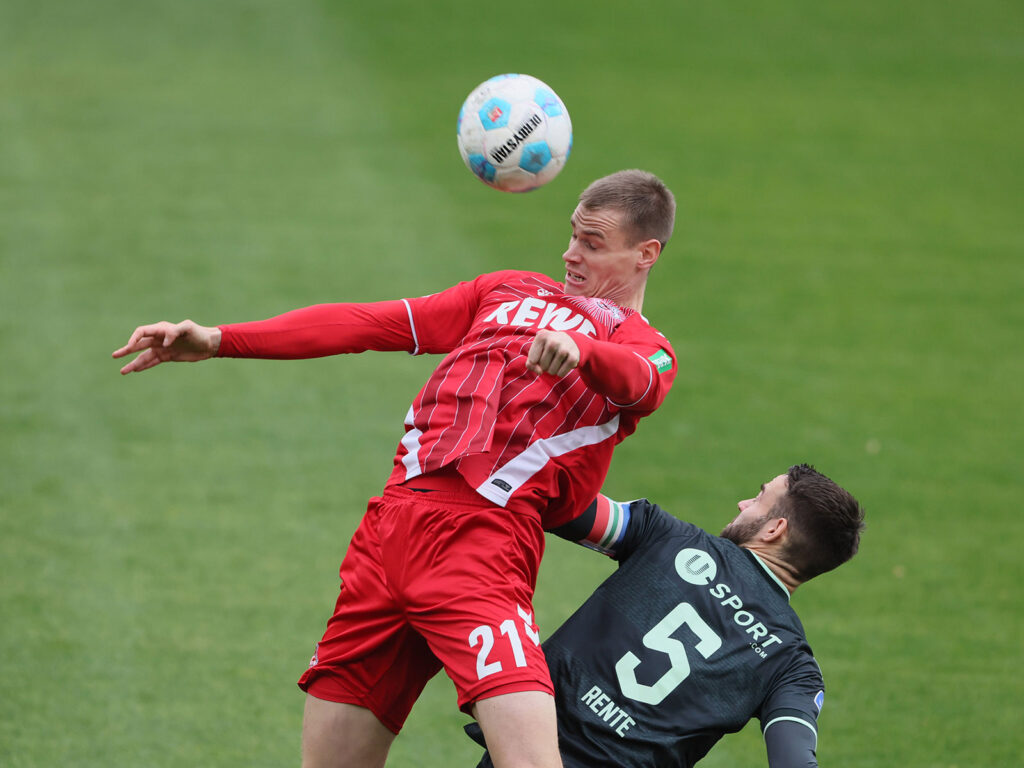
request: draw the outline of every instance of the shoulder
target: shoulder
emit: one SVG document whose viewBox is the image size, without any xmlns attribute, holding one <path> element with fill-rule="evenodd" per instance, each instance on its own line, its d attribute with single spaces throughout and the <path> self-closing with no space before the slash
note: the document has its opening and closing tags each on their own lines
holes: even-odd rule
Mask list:
<svg viewBox="0 0 1024 768">
<path fill-rule="evenodd" d="M 647 499 L 639 499 L 622 504 L 627 512 L 627 524 L 622 548 L 614 557 L 623 561 L 637 551 L 659 544 L 698 540 L 710 535 L 695 525 L 677 518 Z"/>
<path fill-rule="evenodd" d="M 674 352 L 671 344 L 666 336 L 650 323 L 648 319 L 639 312 L 631 312 L 627 318 L 616 328 L 615 335 L 627 338 L 643 339 L 650 343 L 655 344 L 667 350 L 674 357 Z"/>
<path fill-rule="evenodd" d="M 531 271 L 510 269 L 481 274 L 474 282 L 483 285 L 497 286 L 505 284 L 526 285 L 541 287 L 561 293 L 563 286 L 548 275 Z"/>
</svg>

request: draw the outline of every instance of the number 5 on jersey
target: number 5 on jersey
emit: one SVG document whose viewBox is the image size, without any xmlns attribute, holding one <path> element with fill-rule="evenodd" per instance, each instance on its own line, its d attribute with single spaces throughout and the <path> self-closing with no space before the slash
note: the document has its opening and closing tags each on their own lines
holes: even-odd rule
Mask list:
<svg viewBox="0 0 1024 768">
<path fill-rule="evenodd" d="M 637 681 L 636 670 L 642 661 L 633 653 L 628 652 L 620 658 L 615 667 L 620 687 L 624 695 L 641 702 L 652 705 L 658 705 L 691 673 L 685 646 L 671 635 L 684 624 L 689 626 L 697 638 L 696 649 L 706 660 L 722 646 L 722 639 L 698 614 L 691 604 L 684 602 L 679 604 L 643 636 L 643 644 L 648 648 L 668 655 L 671 666 L 664 675 L 651 685 Z"/>
<path fill-rule="evenodd" d="M 495 636 L 492 627 L 482 624 L 471 631 L 468 640 L 470 648 L 481 646 L 477 656 L 476 668 L 479 679 L 501 671 L 503 668 L 500 660 L 489 662 L 488 657 L 494 648 Z M 501 635 L 506 637 L 511 648 L 516 667 L 526 667 L 527 663 L 516 621 L 510 618 L 502 622 L 499 627 Z M 533 628 L 532 612 L 528 612 L 517 606 L 518 615 L 522 621 L 525 634 L 535 645 L 539 645 L 540 640 L 538 631 Z"/>
</svg>

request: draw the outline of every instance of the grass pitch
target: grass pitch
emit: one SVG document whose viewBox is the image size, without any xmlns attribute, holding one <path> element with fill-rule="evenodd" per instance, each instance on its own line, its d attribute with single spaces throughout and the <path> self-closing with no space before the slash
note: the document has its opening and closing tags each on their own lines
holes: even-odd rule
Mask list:
<svg viewBox="0 0 1024 768">
<path fill-rule="evenodd" d="M 335 599 L 337 565 L 369 497 L 382 487 L 407 406 L 434 360 L 381 354 L 294 363 L 222 361 L 162 368 L 122 380 L 109 354 L 139 322 L 190 317 L 205 324 L 259 318 L 313 302 L 420 295 L 490 269 L 517 267 L 557 274 L 576 195 L 593 178 L 623 167 L 644 167 L 664 177 L 680 201 L 676 235 L 652 278 L 644 313 L 673 340 L 682 368 L 669 402 L 620 448 L 606 490 L 620 499 L 646 495 L 680 516 L 717 531 L 759 482 L 797 461 L 810 461 L 859 495 L 870 517 L 860 556 L 794 597 L 829 685 L 818 750 L 823 765 L 923 768 L 1021 765 L 1021 514 L 1024 240 L 1022 229 L 1024 13 L 1012 2 L 896 3 L 525 3 L 474 10 L 453 2 L 54 2 L 2 1 L 0 10 L 0 762 L 6 766 L 263 766 L 297 764 L 302 697 L 294 686 Z M 457 109 L 472 86 L 500 71 L 528 71 L 556 88 L 574 118 L 575 150 L 563 174 L 543 190 L 515 197 L 484 188 L 461 166 L 453 139 Z M 393 750 L 393 765 L 474 765 L 478 750 L 462 735 L 450 681 L 433 681 Z M 609 561 L 551 540 L 538 591 L 538 621 L 549 633 L 611 569 Z M 707 766 L 763 765 L 760 735 L 751 727 L 712 750 Z"/>
</svg>

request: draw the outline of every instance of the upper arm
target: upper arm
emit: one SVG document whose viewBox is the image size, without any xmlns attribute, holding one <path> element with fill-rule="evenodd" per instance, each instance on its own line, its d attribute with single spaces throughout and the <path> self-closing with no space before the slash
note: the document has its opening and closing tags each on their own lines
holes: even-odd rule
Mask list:
<svg viewBox="0 0 1024 768">
<path fill-rule="evenodd" d="M 588 338 L 576 339 L 581 352 L 580 374 L 590 388 L 606 397 L 611 404 L 623 409 L 651 412 L 658 408 L 670 389 L 677 371 L 676 358 L 671 346 L 665 338 L 638 319 L 627 326 L 626 322 L 605 342 Z"/>
<path fill-rule="evenodd" d="M 686 525 L 646 499 L 640 499 L 627 502 L 617 502 L 600 494 L 582 514 L 563 526 L 549 531 L 561 537 L 608 555 L 619 561 L 624 561 L 646 544 L 666 536 L 677 534 Z"/>
<path fill-rule="evenodd" d="M 405 300 L 414 334 L 418 353 L 447 353 L 459 346 L 472 326 L 483 297 L 495 286 L 508 279 L 512 272 L 504 271 L 481 275 L 471 281 L 465 281 L 437 293 Z"/>
<path fill-rule="evenodd" d="M 615 555 L 621 546 L 628 530 L 631 516 L 630 503 L 616 502 L 606 496 L 599 494 L 581 514 L 566 524 L 550 531 L 558 536 L 608 555 Z"/>
</svg>

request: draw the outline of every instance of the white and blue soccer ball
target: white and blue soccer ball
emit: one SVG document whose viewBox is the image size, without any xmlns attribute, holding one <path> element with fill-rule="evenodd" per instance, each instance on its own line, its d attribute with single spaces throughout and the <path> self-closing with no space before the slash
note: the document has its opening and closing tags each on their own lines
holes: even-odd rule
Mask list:
<svg viewBox="0 0 1024 768">
<path fill-rule="evenodd" d="M 459 151 L 467 167 L 484 183 L 496 189 L 511 192 L 523 192 L 538 188 L 553 179 L 565 165 L 572 147 L 572 125 L 567 109 L 554 90 L 538 79 L 524 74 L 504 74 L 488 79 L 471 92 L 459 112 L 457 134 Z"/>
</svg>

